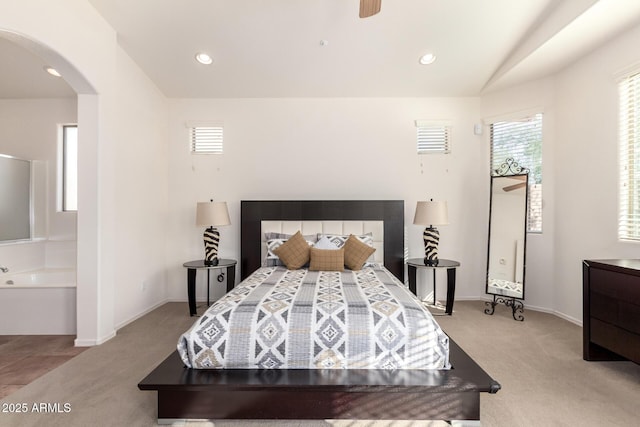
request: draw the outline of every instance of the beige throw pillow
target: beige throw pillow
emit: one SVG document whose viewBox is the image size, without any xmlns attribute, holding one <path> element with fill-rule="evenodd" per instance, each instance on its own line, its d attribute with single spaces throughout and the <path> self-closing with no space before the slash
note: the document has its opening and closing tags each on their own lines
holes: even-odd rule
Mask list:
<svg viewBox="0 0 640 427">
<path fill-rule="evenodd" d="M 310 256 L 309 245 L 299 231 L 277 248 L 273 250 L 273 253 L 277 255 L 287 268 L 291 270 L 299 269 L 309 262 Z"/>
<path fill-rule="evenodd" d="M 375 252 L 376 249 L 364 243 L 353 235 L 350 235 L 343 247 L 344 251 L 344 263 L 350 270 L 361 270 L 364 264 L 370 256 Z"/>
<path fill-rule="evenodd" d="M 310 263 L 309 270 L 314 271 L 344 271 L 344 249 L 326 249 L 310 248 Z"/>
</svg>

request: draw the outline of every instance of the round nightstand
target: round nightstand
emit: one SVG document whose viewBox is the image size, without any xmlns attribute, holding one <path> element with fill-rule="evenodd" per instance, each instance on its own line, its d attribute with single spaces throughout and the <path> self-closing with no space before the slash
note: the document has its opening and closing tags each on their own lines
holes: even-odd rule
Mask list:
<svg viewBox="0 0 640 427">
<path fill-rule="evenodd" d="M 436 269 L 443 268 L 447 270 L 447 292 L 445 313 L 451 316 L 453 309 L 455 291 L 456 269 L 461 264 L 457 261 L 445 259 L 439 259 L 435 265 L 425 263 L 423 258 L 412 258 L 407 261 L 409 280 L 409 289 L 415 294 L 417 294 L 416 277 L 418 268 L 431 269 L 433 270 L 433 278 L 434 288 L 433 292 L 434 298 L 434 304 L 436 300 Z"/>
<path fill-rule="evenodd" d="M 218 263 L 214 265 L 205 264 L 204 260 L 198 260 L 186 262 L 182 265 L 187 269 L 187 278 L 189 309 L 190 315 L 193 316 L 197 315 L 195 296 L 196 278 L 197 269 L 207 269 L 207 305 L 210 305 L 209 287 L 210 285 L 210 271 L 217 269 L 226 269 L 227 291 L 228 292 L 233 289 L 235 282 L 235 270 L 237 261 L 232 259 L 218 259 Z M 220 274 L 224 277 L 224 272 Z"/>
</svg>

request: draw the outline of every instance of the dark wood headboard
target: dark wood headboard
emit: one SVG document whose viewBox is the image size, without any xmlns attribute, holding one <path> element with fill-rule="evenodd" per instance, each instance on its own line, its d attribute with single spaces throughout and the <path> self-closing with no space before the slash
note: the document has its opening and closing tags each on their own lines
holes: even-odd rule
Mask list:
<svg viewBox="0 0 640 427">
<path fill-rule="evenodd" d="M 384 221 L 384 266 L 404 283 L 404 200 L 341 200 L 321 201 L 241 201 L 241 279 L 243 280 L 261 266 L 261 220 L 322 220 L 326 221 L 335 220 L 351 220 Z"/>
</svg>

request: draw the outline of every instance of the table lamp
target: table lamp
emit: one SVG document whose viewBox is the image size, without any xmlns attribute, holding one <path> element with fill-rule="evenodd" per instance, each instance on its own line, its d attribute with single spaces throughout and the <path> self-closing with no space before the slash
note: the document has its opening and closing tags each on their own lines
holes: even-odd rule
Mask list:
<svg viewBox="0 0 640 427">
<path fill-rule="evenodd" d="M 423 237 L 425 248 L 425 254 L 424 261 L 425 265 L 438 265 L 438 254 L 439 232 L 433 225 L 448 225 L 448 210 L 446 201 L 435 201 L 432 199 L 429 201 L 418 201 L 417 204 L 413 223 L 416 225 L 423 225 L 427 226 L 424 231 Z"/>
<path fill-rule="evenodd" d="M 231 225 L 226 202 L 215 202 L 211 199 L 210 202 L 197 202 L 196 223 L 197 226 L 205 226 L 206 228 L 203 235 L 204 239 L 205 255 L 204 261 L 205 265 L 218 265 L 218 250 L 220 239 L 220 235 L 217 226 Z"/>
</svg>

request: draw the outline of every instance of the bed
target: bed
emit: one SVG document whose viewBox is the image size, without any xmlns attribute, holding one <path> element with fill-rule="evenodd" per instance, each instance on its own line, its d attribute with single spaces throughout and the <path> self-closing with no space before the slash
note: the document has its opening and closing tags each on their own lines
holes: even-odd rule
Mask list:
<svg viewBox="0 0 640 427">
<path fill-rule="evenodd" d="M 501 386 L 483 370 L 452 340 L 448 339 L 450 369 L 376 369 L 370 366 L 365 369 L 289 369 L 188 369 L 177 351 L 173 353 L 138 384 L 140 390 L 157 390 L 159 424 L 184 419 L 367 419 L 480 420 L 480 392 L 495 393 Z M 404 201 L 243 201 L 241 208 L 241 279 L 246 279 L 263 265 L 264 259 L 264 229 L 280 223 L 295 227 L 296 221 L 300 221 L 300 227 L 327 222 L 343 222 L 349 224 L 373 224 L 381 238 L 377 255 L 385 268 L 402 283 L 404 279 Z"/>
</svg>

